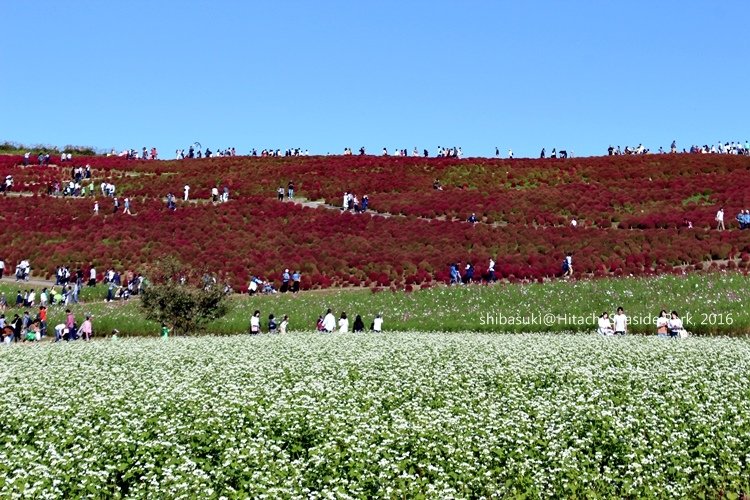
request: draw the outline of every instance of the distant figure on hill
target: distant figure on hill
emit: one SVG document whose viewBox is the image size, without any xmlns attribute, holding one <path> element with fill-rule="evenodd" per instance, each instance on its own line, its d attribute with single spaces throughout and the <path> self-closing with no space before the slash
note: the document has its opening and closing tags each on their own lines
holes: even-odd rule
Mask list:
<svg viewBox="0 0 750 500">
<path fill-rule="evenodd" d="M 512 159 L 513 159 L 513 153 L 512 149 L 509 149 L 508 154 L 509 158 Z"/>
<path fill-rule="evenodd" d="M 725 230 L 724 219 L 724 208 L 720 207 L 715 217 L 715 221 L 717 222 L 717 230 L 721 231 Z"/>
<path fill-rule="evenodd" d="M 545 148 L 542 148 L 540 155 L 540 158 L 543 159 L 546 157 Z"/>
</svg>

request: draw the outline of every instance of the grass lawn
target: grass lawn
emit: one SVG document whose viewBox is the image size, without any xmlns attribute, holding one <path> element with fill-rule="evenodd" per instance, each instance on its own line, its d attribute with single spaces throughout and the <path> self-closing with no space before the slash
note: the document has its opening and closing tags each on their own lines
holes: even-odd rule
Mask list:
<svg viewBox="0 0 750 500">
<path fill-rule="evenodd" d="M 355 315 L 360 314 L 368 328 L 375 314 L 382 312 L 386 331 L 414 331 L 559 332 L 567 331 L 590 332 L 595 331 L 595 319 L 603 310 L 613 314 L 618 306 L 622 306 L 631 319 L 631 333 L 654 334 L 653 320 L 661 309 L 677 310 L 692 333 L 703 335 L 744 335 L 750 333 L 750 315 L 748 311 L 750 280 L 742 273 L 719 272 L 715 273 L 639 278 L 612 278 L 572 282 L 556 281 L 547 283 L 478 285 L 453 287 L 442 286 L 410 293 L 383 291 L 377 293 L 360 289 L 250 297 L 237 295 L 231 298 L 232 309 L 226 317 L 209 325 L 208 332 L 216 334 L 246 333 L 253 310 L 260 310 L 264 326 L 270 313 L 279 318 L 285 314 L 290 316 L 290 331 L 312 331 L 319 316 L 330 307 L 336 316 L 345 310 L 352 325 Z M 116 327 L 123 335 L 156 335 L 159 326 L 142 318 L 137 299 L 125 304 L 100 302 L 107 292 L 103 286 L 84 290 L 84 300 L 94 298 L 98 301 L 71 307 L 78 317 L 90 312 L 94 315 L 97 334 L 106 336 Z M 51 326 L 63 318 L 63 308 L 52 307 L 49 314 Z M 15 288 L 11 287 L 6 294 L 10 298 L 15 296 Z"/>
</svg>

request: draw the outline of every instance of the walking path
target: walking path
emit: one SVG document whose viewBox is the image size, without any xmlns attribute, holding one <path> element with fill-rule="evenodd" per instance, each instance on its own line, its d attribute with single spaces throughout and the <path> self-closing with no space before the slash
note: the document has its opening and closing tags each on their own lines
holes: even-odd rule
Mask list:
<svg viewBox="0 0 750 500">
<path fill-rule="evenodd" d="M 433 218 L 418 216 L 412 216 L 401 214 L 396 214 L 378 211 L 368 208 L 367 212 L 363 213 L 371 216 L 375 216 L 387 218 L 396 217 L 403 218 L 412 217 L 423 221 L 430 222 L 435 220 L 471 224 L 473 224 L 465 220 L 457 218 L 448 219 L 444 216 Z M 291 203 L 310 208 L 322 208 L 344 212 L 343 208 L 339 206 L 327 204 L 322 200 L 312 201 L 305 198 L 295 198 L 291 200 L 285 198 L 284 203 Z M 475 224 L 486 225 L 492 227 L 504 227 L 509 224 L 505 221 L 490 223 L 486 223 L 478 220 Z"/>
</svg>

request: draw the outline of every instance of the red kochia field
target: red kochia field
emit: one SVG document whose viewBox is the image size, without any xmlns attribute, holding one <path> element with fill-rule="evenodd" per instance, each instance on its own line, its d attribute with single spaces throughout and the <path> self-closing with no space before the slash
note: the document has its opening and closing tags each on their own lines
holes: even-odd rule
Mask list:
<svg viewBox="0 0 750 500">
<path fill-rule="evenodd" d="M 18 166 L 21 157 L 0 156 L 0 175 L 14 175 L 16 191 L 30 196 L 0 196 L 0 255 L 11 269 L 20 258 L 30 259 L 36 275 L 51 274 L 58 264 L 139 271 L 159 257 L 172 253 L 195 267 L 216 270 L 236 287 L 244 286 L 252 273 L 277 281 L 284 268 L 301 269 L 304 288 L 344 285 L 421 285 L 447 279 L 449 262 L 472 262 L 482 273 L 490 256 L 496 258 L 499 277 L 538 280 L 558 274 L 565 251 L 573 251 L 576 272 L 594 276 L 663 273 L 698 265 L 705 261 L 730 259 L 729 267 L 747 267 L 750 255 L 750 230 L 738 231 L 733 217 L 739 209 L 750 208 L 750 158 L 725 155 L 686 155 L 682 154 L 549 160 L 430 159 L 341 156 L 328 157 L 262 158 L 240 157 L 174 161 L 128 161 L 120 158 L 82 157 L 63 167 Z M 46 196 L 47 184 L 69 179 L 72 166 L 91 164 L 97 193 L 102 180 L 116 184 L 118 198 L 131 197 L 134 216 L 113 215 L 111 199 L 97 196 L 101 209 L 99 216 L 92 215 L 93 198 L 74 199 Z M 373 210 L 403 215 L 396 217 L 344 214 L 323 208 L 316 209 L 275 201 L 275 189 L 294 180 L 297 198 L 322 199 L 338 205 L 345 190 L 368 196 Z M 179 204 L 176 212 L 167 211 L 163 198 L 170 191 L 180 199 L 183 185 L 191 185 L 191 199 L 202 199 L 197 203 Z M 206 202 L 213 185 L 230 188 L 231 202 L 216 205 Z M 728 230 L 721 233 L 710 229 L 717 207 L 725 205 Z M 473 211 L 484 222 L 473 226 L 462 221 Z M 443 192 L 431 189 L 435 178 L 444 185 Z M 693 221 L 694 229 L 683 227 L 684 218 Z M 570 228 L 571 217 L 579 220 L 579 228 Z"/>
</svg>

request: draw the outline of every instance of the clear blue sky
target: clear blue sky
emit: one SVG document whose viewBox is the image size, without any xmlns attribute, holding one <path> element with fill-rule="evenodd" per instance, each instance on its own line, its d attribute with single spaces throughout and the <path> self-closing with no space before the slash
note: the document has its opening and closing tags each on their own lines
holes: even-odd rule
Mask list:
<svg viewBox="0 0 750 500">
<path fill-rule="evenodd" d="M 677 140 L 679 146 L 748 139 L 750 53 L 747 1 L 709 2 L 690 0 L 608 2 L 604 1 L 314 1 L 126 1 L 6 1 L 3 5 L 0 62 L 0 139 L 29 143 L 92 145 L 101 148 L 158 147 L 162 156 L 173 157 L 175 149 L 197 141 L 213 149 L 234 146 L 243 154 L 253 147 L 303 147 L 312 153 L 341 152 L 345 146 L 379 152 L 383 148 L 427 148 L 433 153 L 438 145 L 462 146 L 466 155 L 492 155 L 497 145 L 505 156 L 509 147 L 519 156 L 536 156 L 541 147 L 574 150 L 577 155 L 603 154 L 609 144 L 658 146 Z"/>
</svg>

